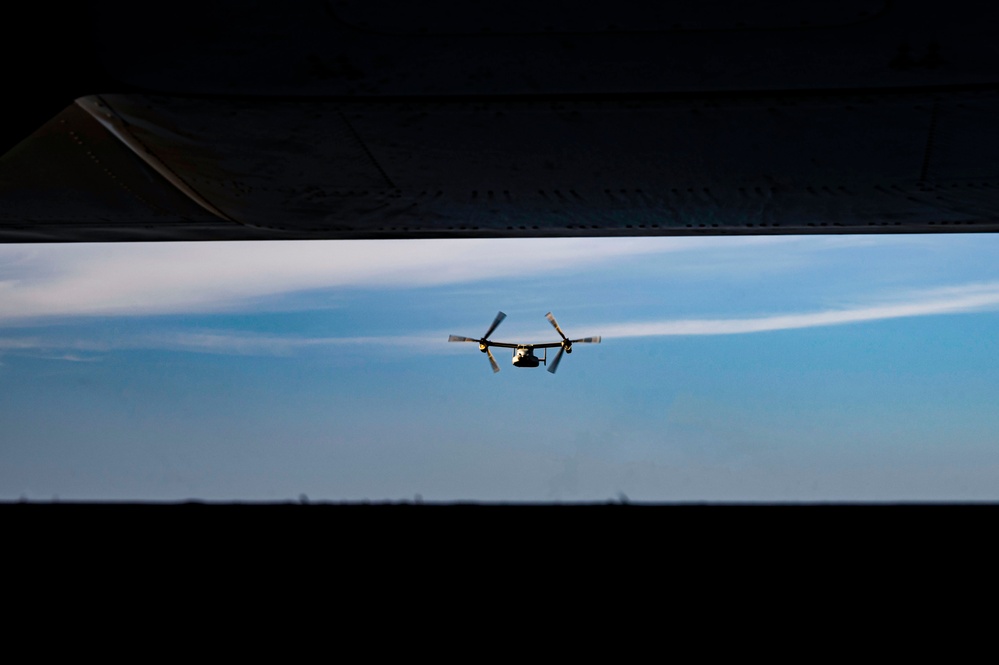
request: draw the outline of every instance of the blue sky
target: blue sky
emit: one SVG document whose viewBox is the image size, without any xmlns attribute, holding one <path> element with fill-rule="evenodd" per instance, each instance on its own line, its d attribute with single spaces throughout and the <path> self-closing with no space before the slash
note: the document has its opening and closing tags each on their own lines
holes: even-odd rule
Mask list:
<svg viewBox="0 0 999 665">
<path fill-rule="evenodd" d="M 871 236 L 29 245 L 0 245 L 0 500 L 298 500 L 363 500 L 600 501 L 625 496 L 632 501 L 827 501 L 986 500 L 999 499 L 999 345 L 999 270 L 995 235 Z M 480 337 L 500 309 L 509 316 L 492 336 L 498 341 L 556 341 L 544 315 L 550 309 L 570 338 L 602 334 L 604 343 L 576 347 L 556 373 L 512 367 L 508 350 L 493 350 L 502 369 L 496 376 L 473 344 L 447 344 L 448 334 Z"/>
</svg>

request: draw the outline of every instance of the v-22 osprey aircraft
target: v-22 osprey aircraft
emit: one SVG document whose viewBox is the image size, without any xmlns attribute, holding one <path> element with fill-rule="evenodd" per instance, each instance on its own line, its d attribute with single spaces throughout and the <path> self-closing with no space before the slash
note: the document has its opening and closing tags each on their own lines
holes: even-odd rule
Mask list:
<svg viewBox="0 0 999 665">
<path fill-rule="evenodd" d="M 572 340 L 568 339 L 559 326 L 551 312 L 545 316 L 562 338 L 561 342 L 541 343 L 515 343 L 490 341 L 489 337 L 506 317 L 506 314 L 500 311 L 487 331 L 481 338 L 476 339 L 463 336 L 450 335 L 448 342 L 471 342 L 478 343 L 480 351 L 487 354 L 494 373 L 499 372 L 500 368 L 490 350 L 491 346 L 514 349 L 512 364 L 517 367 L 537 367 L 541 364 L 545 364 L 549 373 L 555 374 L 564 353 L 572 353 L 572 344 L 581 343 L 601 343 L 601 336 L 595 336 Z M 551 365 L 547 366 L 547 348 L 560 348 Z M 536 349 L 544 349 L 544 354 L 540 358 L 534 354 Z"/>
</svg>

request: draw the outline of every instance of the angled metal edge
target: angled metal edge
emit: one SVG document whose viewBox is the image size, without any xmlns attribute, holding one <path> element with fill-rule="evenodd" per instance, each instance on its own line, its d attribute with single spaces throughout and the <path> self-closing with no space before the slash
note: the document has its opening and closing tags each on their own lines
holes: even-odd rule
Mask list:
<svg viewBox="0 0 999 665">
<path fill-rule="evenodd" d="M 75 103 L 98 122 L 110 133 L 179 191 L 208 212 L 223 220 L 235 223 L 240 223 L 227 215 L 186 183 L 129 131 L 127 123 L 120 117 L 97 95 L 76 98 Z"/>
</svg>

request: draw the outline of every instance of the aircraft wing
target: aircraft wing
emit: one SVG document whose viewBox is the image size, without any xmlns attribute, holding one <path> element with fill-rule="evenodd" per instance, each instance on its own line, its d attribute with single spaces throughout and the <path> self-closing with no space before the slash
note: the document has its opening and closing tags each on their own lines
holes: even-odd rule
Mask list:
<svg viewBox="0 0 999 665">
<path fill-rule="evenodd" d="M 18 22 L 50 48 L 41 75 L 16 71 L 5 99 L 17 119 L 0 141 L 0 242 L 59 241 L 522 237 L 997 231 L 999 225 L 999 50 L 994 48 L 999 8 L 967 0 L 909 3 L 851 0 L 826 8 L 817 3 L 772 2 L 763 7 L 727 0 L 602 5 L 516 2 L 473 10 L 446 0 L 415 4 L 382 0 L 254 4 L 177 2 L 169 15 L 138 26 L 128 5 L 109 1 L 81 3 L 78 25 L 59 33 L 50 20 Z M 43 72 L 52 72 L 44 106 L 31 106 Z"/>
<path fill-rule="evenodd" d="M 530 346 L 532 345 L 527 345 L 515 343 L 495 342 L 489 341 L 487 346 L 493 347 L 506 348 L 510 348 L 514 349 L 519 348 L 525 346 Z"/>
</svg>

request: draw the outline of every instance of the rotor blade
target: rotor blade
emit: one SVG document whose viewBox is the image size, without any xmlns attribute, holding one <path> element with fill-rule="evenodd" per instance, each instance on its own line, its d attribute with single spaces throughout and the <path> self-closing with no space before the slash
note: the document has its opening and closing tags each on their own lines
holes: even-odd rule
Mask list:
<svg viewBox="0 0 999 665">
<path fill-rule="evenodd" d="M 595 336 L 574 340 L 570 340 L 571 343 L 601 343 L 601 336 Z"/>
<path fill-rule="evenodd" d="M 563 355 L 564 351 L 564 347 L 560 348 L 552 363 L 550 365 L 547 370 L 550 373 L 554 374 L 556 371 Z"/>
<path fill-rule="evenodd" d="M 563 340 L 567 339 L 565 335 L 559 326 L 551 312 L 546 314 L 546 317 L 562 338 Z"/>
<path fill-rule="evenodd" d="M 499 311 L 497 315 L 492 324 L 484 335 L 482 339 L 488 339 L 492 333 L 502 321 L 506 318 L 506 314 L 501 311 Z"/>
<path fill-rule="evenodd" d="M 491 352 L 487 347 L 486 351 L 494 373 L 498 373 L 500 370 L 500 368 Z"/>
<path fill-rule="evenodd" d="M 448 341 L 451 342 L 479 342 L 479 340 L 462 336 L 450 335 Z"/>
</svg>

